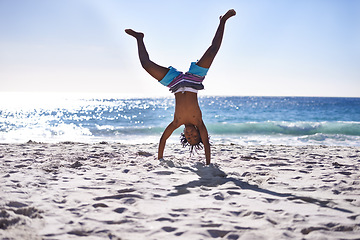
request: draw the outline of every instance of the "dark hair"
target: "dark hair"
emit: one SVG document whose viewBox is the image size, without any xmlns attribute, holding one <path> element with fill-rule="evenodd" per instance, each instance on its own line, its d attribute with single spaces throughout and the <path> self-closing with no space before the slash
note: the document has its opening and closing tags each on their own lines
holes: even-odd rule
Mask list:
<svg viewBox="0 0 360 240">
<path fill-rule="evenodd" d="M 184 133 L 181 133 L 180 140 L 181 143 L 183 147 L 185 147 L 189 146 L 190 148 L 190 152 L 192 155 L 194 148 L 196 152 L 203 149 L 203 143 L 200 137 L 200 141 L 197 144 L 193 145 L 190 144 L 187 140 Z"/>
</svg>

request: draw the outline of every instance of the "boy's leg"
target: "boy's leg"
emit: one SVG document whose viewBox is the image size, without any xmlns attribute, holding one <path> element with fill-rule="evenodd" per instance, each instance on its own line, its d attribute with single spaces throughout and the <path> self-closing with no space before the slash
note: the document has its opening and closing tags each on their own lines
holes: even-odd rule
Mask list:
<svg viewBox="0 0 360 240">
<path fill-rule="evenodd" d="M 225 24 L 227 20 L 228 19 L 236 14 L 235 10 L 231 9 L 224 15 L 220 17 L 220 22 L 214 37 L 211 45 L 204 54 L 201 58 L 196 64 L 197 65 L 204 68 L 209 68 L 211 65 L 221 45 L 222 40 L 224 32 Z"/>
<path fill-rule="evenodd" d="M 133 31 L 132 29 L 126 29 L 125 32 L 130 35 L 136 38 L 138 47 L 138 53 L 141 64 L 144 69 L 153 77 L 159 81 L 162 80 L 169 70 L 169 69 L 158 65 L 150 60 L 148 53 L 145 47 L 144 40 L 143 42 L 144 34 L 142 33 Z"/>
</svg>

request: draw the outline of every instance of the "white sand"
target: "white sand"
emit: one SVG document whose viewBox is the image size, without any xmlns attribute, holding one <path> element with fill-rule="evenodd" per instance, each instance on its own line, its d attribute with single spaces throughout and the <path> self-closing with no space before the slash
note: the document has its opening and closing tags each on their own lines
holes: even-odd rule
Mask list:
<svg viewBox="0 0 360 240">
<path fill-rule="evenodd" d="M 156 161 L 157 145 L 85 144 L 66 143 L 56 144 L 27 143 L 23 144 L 0 144 L 0 236 L 4 239 L 206 239 L 351 239 L 360 238 L 360 148 L 311 146 L 302 147 L 218 145 L 212 146 L 212 159 L 215 165 L 209 167 L 204 165 L 202 154 L 189 157 L 189 152 L 178 145 L 169 145 L 165 150 L 165 162 Z"/>
</svg>

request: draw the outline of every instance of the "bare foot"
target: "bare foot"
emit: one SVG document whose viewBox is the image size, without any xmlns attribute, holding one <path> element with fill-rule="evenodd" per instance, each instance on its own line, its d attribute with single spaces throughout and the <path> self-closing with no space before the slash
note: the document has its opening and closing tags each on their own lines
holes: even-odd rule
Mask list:
<svg viewBox="0 0 360 240">
<path fill-rule="evenodd" d="M 144 36 L 144 34 L 140 32 L 137 32 L 131 29 L 125 29 L 125 32 L 130 35 L 136 38 L 136 39 L 141 38 L 145 37 Z"/>
<path fill-rule="evenodd" d="M 233 9 L 229 9 L 231 10 L 228 10 L 226 14 L 222 16 L 220 16 L 220 20 L 221 20 L 225 21 L 231 17 L 236 15 L 236 11 Z"/>
</svg>

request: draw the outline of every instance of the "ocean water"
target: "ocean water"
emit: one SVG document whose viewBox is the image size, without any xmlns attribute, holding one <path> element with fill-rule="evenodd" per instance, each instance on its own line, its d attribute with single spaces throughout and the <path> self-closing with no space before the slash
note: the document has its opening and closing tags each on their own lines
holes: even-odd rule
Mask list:
<svg viewBox="0 0 360 240">
<path fill-rule="evenodd" d="M 107 97 L 95 98 L 90 96 L 84 97 L 55 95 L 51 94 L 29 95 L 23 94 L 11 95 L 7 94 L 0 97 L 0 143 L 21 143 L 29 141 L 48 142 L 72 141 L 77 142 L 93 142 L 106 141 L 126 143 L 157 143 L 164 129 L 173 120 L 174 106 L 174 97 L 154 98 L 111 98 Z M 203 119 L 207 127 L 213 143 L 232 143 L 248 145 L 272 144 L 291 145 L 323 145 L 346 146 L 360 146 L 360 98 L 331 98 L 309 97 L 209 97 L 199 97 L 199 102 L 203 115 Z M 179 127 L 167 142 L 179 142 L 179 136 L 184 127 Z"/>
</svg>

